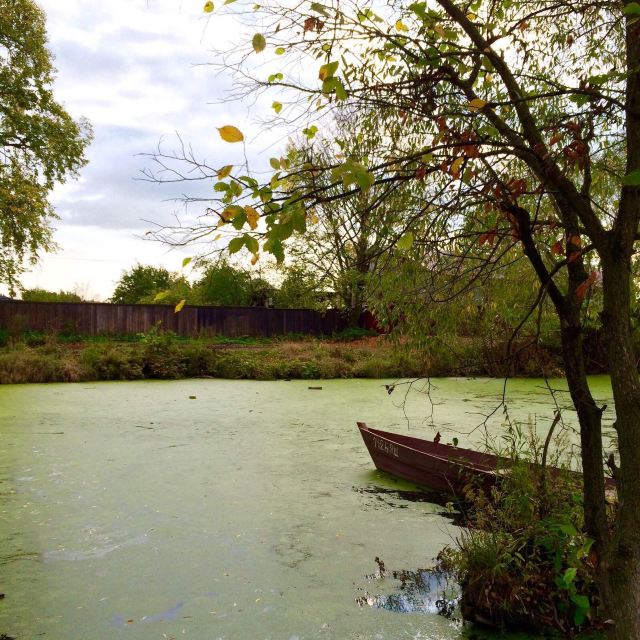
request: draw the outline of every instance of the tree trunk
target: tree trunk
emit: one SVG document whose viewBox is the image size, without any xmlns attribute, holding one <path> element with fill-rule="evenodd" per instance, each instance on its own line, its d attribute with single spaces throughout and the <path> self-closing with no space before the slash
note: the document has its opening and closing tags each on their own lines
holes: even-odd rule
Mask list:
<svg viewBox="0 0 640 640">
<path fill-rule="evenodd" d="M 563 356 L 569 391 L 578 416 L 580 427 L 581 451 L 584 485 L 583 489 L 586 532 L 594 539 L 594 549 L 599 556 L 603 553 L 607 540 L 607 524 L 604 485 L 603 457 L 601 419 L 602 412 L 597 406 L 591 394 L 588 383 L 584 359 L 582 330 L 578 323 L 567 325 L 563 324 L 561 333 Z"/>
<path fill-rule="evenodd" d="M 616 427 L 620 460 L 617 478 L 619 504 L 612 539 L 600 570 L 606 582 L 604 597 L 609 613 L 614 621 L 611 637 L 620 640 L 640 639 L 640 385 L 632 339 L 630 324 L 631 242 L 624 245 L 616 242 L 615 238 L 602 260 L 604 300 L 602 319 L 607 339 L 612 387 L 616 411 Z"/>
<path fill-rule="evenodd" d="M 608 591 L 603 594 L 614 622 L 611 637 L 617 640 L 640 639 L 640 383 L 630 327 L 632 254 L 640 217 L 640 186 L 627 184 L 623 187 L 617 217 L 610 233 L 608 245 L 601 253 L 604 297 L 602 320 L 607 340 L 612 387 L 616 410 L 616 424 L 620 462 L 617 478 L 619 503 L 613 536 L 602 569 L 608 583 Z M 626 175 L 640 171 L 640 51 L 640 23 L 632 14 L 626 16 L 626 64 L 628 75 L 625 100 L 626 114 Z"/>
</svg>

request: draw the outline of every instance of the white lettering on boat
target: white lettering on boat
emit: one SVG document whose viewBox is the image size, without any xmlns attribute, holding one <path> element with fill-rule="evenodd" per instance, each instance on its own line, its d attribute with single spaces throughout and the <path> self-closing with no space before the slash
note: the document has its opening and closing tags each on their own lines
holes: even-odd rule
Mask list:
<svg viewBox="0 0 640 640">
<path fill-rule="evenodd" d="M 373 438 L 375 448 L 388 454 L 390 454 L 397 458 L 399 458 L 398 446 L 386 440 L 376 437 Z"/>
</svg>

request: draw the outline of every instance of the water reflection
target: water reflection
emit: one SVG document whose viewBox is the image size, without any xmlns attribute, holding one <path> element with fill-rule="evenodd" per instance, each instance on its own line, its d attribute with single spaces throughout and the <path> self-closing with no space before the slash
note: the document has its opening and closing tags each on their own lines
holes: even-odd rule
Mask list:
<svg viewBox="0 0 640 640">
<path fill-rule="evenodd" d="M 391 593 L 370 593 L 370 589 L 360 588 L 365 592 L 356 598 L 357 604 L 362 607 L 368 606 L 398 613 L 412 613 L 437 614 L 456 622 L 460 622 L 458 606 L 459 586 L 445 574 L 432 569 L 404 570 L 395 570 L 390 573 L 390 578 L 383 561 L 376 557 L 376 562 L 378 569 L 375 573 L 365 577 L 375 584 L 377 591 L 392 588 Z"/>
</svg>

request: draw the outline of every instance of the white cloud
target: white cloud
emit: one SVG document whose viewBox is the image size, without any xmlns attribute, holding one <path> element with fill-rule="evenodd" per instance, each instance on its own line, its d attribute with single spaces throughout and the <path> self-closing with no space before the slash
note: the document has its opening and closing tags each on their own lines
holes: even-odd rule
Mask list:
<svg viewBox="0 0 640 640">
<path fill-rule="evenodd" d="M 88 152 L 89 164 L 78 179 L 56 187 L 52 199 L 60 218 L 54 238 L 60 249 L 57 254 L 43 256 L 41 263 L 23 278 L 24 286 L 70 290 L 79 285 L 101 299 L 108 298 L 121 271 L 140 260 L 176 269 L 183 258 L 165 247 L 140 239 L 149 224 L 167 222 L 182 211 L 182 204 L 166 200 L 182 194 L 181 186 L 160 186 L 137 180 L 148 161 L 136 154 L 153 151 L 162 137 L 168 146 L 174 145 L 174 132 L 179 131 L 186 141 L 196 141 L 195 150 L 214 167 L 242 160 L 243 153 L 220 142 L 215 127 L 233 122 L 251 136 L 258 128 L 248 122 L 248 112 L 237 105 L 211 105 L 211 101 L 220 99 L 229 82 L 214 75 L 209 68 L 197 64 L 211 60 L 210 46 L 225 47 L 236 35 L 233 18 L 216 15 L 213 20 L 202 13 L 202 2 L 189 0 L 112 0 L 95 4 L 82 0 L 38 0 L 47 15 L 47 31 L 58 71 L 54 93 L 74 117 L 87 116 L 94 128 L 95 139 Z"/>
</svg>

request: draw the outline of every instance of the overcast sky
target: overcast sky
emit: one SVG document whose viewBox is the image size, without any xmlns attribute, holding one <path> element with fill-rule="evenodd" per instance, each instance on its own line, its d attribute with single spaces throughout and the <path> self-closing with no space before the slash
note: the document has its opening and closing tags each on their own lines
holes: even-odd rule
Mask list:
<svg viewBox="0 0 640 640">
<path fill-rule="evenodd" d="M 71 181 L 55 190 L 52 201 L 61 219 L 55 224 L 58 253 L 44 255 L 39 265 L 22 278 L 25 288 L 37 286 L 51 290 L 78 290 L 95 299 L 108 299 L 121 272 L 137 262 L 160 264 L 177 271 L 190 250 L 170 251 L 165 247 L 141 238 L 151 226 L 145 219 L 161 223 L 182 212 L 182 204 L 165 200 L 181 194 L 181 188 L 153 185 L 135 179 L 149 162 L 136 154 L 153 151 L 162 137 L 171 145 L 176 131 L 193 144 L 197 153 L 215 166 L 239 162 L 243 152 L 239 145 L 229 145 L 221 141 L 215 128 L 229 123 L 241 127 L 249 140 L 258 132 L 255 109 L 251 115 L 240 103 L 210 104 L 222 98 L 230 80 L 216 77 L 211 69 L 197 64 L 212 61 L 211 48 L 236 40 L 238 27 L 232 18 L 214 14 L 211 19 L 203 13 L 201 0 L 109 0 L 101 3 L 84 0 L 38 0 L 46 13 L 49 38 L 58 71 L 53 92 L 74 118 L 85 116 L 92 122 L 95 138 L 88 152 L 89 162 L 78 181 Z M 263 137 L 250 152 L 273 155 L 272 142 Z"/>
</svg>

